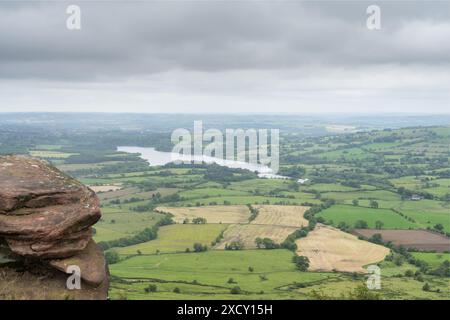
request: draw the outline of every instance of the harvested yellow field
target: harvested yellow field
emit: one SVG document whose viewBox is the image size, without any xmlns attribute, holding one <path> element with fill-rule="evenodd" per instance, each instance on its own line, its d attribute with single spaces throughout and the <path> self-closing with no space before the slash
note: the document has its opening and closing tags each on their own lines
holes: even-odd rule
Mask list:
<svg viewBox="0 0 450 320">
<path fill-rule="evenodd" d="M 330 271 L 334 270 L 346 272 L 365 272 L 363 266 L 379 262 L 391 251 L 388 248 L 365 241 L 359 240 L 356 236 L 346 233 L 334 228 L 320 224 L 317 224 L 316 228 L 305 237 L 296 241 L 298 249 L 296 254 L 308 257 L 310 261 L 310 266 L 309 270 L 320 271 Z"/>
<path fill-rule="evenodd" d="M 191 207 L 158 207 L 154 210 L 161 213 L 169 213 L 173 215 L 173 220 L 177 223 L 182 223 L 187 218 L 190 222 L 195 218 L 199 217 L 207 219 L 207 223 L 223 223 L 227 224 L 240 223 L 248 223 L 250 212 L 247 206 L 241 205 L 232 205 L 228 206 L 213 206 Z"/>
<path fill-rule="evenodd" d="M 225 245 L 230 243 L 234 241 L 241 241 L 244 245 L 244 249 L 251 249 L 256 247 L 255 239 L 259 237 L 262 238 L 269 238 L 278 243 L 282 242 L 292 233 L 298 228 L 294 227 L 286 227 L 266 225 L 240 224 L 229 226 L 224 232 L 222 241 L 214 249 L 225 249 Z"/>
<path fill-rule="evenodd" d="M 255 206 L 259 211 L 257 217 L 250 224 L 274 225 L 278 226 L 299 227 L 308 225 L 308 221 L 303 216 L 305 212 L 310 207 L 300 206 L 295 206 L 273 205 L 261 205 Z"/>
<path fill-rule="evenodd" d="M 121 189 L 123 187 L 120 185 L 97 185 L 99 186 L 91 185 L 87 186 L 92 190 L 97 193 L 102 192 L 116 191 Z"/>
</svg>

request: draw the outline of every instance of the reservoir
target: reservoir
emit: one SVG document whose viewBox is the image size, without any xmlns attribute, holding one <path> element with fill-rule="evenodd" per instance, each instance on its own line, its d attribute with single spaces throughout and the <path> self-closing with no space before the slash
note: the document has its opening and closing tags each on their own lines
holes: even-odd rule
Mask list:
<svg viewBox="0 0 450 320">
<path fill-rule="evenodd" d="M 151 147 L 118 146 L 116 151 L 130 153 L 139 154 L 141 158 L 149 162 L 149 166 L 161 166 L 171 162 L 180 161 L 187 162 L 196 161 L 211 164 L 213 163 L 231 168 L 237 168 L 249 170 L 255 172 L 255 170 L 260 178 L 283 179 L 289 179 L 289 177 L 274 174 L 273 171 L 270 167 L 260 164 L 254 164 L 246 162 L 224 159 L 202 155 L 183 155 L 178 153 L 158 151 Z"/>
</svg>

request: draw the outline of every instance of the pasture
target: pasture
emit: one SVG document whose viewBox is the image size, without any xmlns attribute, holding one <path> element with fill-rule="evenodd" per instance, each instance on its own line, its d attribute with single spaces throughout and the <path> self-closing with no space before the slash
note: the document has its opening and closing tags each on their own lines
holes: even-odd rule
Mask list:
<svg viewBox="0 0 450 320">
<path fill-rule="evenodd" d="M 102 218 L 94 227 L 96 231 L 94 238 L 97 242 L 102 241 L 107 241 L 132 236 L 146 228 L 152 226 L 161 219 L 162 215 L 154 212 L 148 212 L 142 213 L 125 211 L 118 208 L 102 208 Z"/>
<path fill-rule="evenodd" d="M 149 298 L 194 299 L 208 295 L 209 299 L 245 299 L 266 298 L 270 299 L 291 298 L 302 298 L 302 294 L 277 289 L 295 283 L 312 284 L 339 276 L 335 274 L 325 273 L 299 272 L 292 262 L 293 253 L 287 250 L 279 250 L 256 250 L 234 251 L 216 250 L 199 253 L 162 254 L 160 255 L 136 256 L 110 266 L 111 273 L 125 280 L 154 281 L 162 291 L 147 294 Z M 124 289 L 112 289 L 113 295 L 117 297 L 118 291 L 133 295 L 135 291 L 127 285 Z M 229 295 L 230 289 L 238 285 L 244 294 L 236 295 Z M 179 286 L 182 290 L 180 296 L 169 292 Z M 143 288 L 138 291 L 144 293 Z"/>
<path fill-rule="evenodd" d="M 445 261 L 450 261 L 450 253 L 442 253 L 422 252 L 412 252 L 411 254 L 417 259 L 424 261 L 434 268 L 439 266 L 440 265 Z"/>
<path fill-rule="evenodd" d="M 377 209 L 357 206 L 345 205 L 336 205 L 324 210 L 317 215 L 317 217 L 322 217 L 328 222 L 333 221 L 332 226 L 337 226 L 341 221 L 353 227 L 357 221 L 362 220 L 367 222 L 369 228 L 375 228 L 376 221 L 381 221 L 383 224 L 383 228 L 388 229 L 400 229 L 417 228 L 416 224 L 410 221 L 391 210 L 387 209 Z"/>
<path fill-rule="evenodd" d="M 194 243 L 198 243 L 210 247 L 211 242 L 215 240 L 220 234 L 223 231 L 227 228 L 227 224 L 204 224 L 200 225 L 192 224 L 176 224 L 159 227 L 157 239 L 127 247 L 114 249 L 117 252 L 122 255 L 128 255 L 135 254 L 139 252 L 142 254 L 154 254 L 158 252 L 164 253 L 185 252 L 188 247 L 192 252 Z"/>
</svg>

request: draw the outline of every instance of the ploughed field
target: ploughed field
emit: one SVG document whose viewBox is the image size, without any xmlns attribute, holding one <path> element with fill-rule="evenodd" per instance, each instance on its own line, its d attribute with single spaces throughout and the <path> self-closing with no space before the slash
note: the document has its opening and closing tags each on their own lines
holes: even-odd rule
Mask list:
<svg viewBox="0 0 450 320">
<path fill-rule="evenodd" d="M 425 230 L 387 230 L 365 229 L 355 229 L 354 232 L 356 235 L 366 237 L 364 238 L 369 238 L 376 234 L 380 234 L 384 242 L 392 242 L 394 245 L 412 249 L 427 251 L 434 251 L 439 252 L 450 251 L 450 239 L 440 234 Z"/>
</svg>

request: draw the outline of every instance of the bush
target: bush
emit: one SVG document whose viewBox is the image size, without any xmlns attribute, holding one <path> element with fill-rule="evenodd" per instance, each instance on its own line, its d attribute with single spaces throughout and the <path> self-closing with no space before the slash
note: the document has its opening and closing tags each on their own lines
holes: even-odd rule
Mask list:
<svg viewBox="0 0 450 320">
<path fill-rule="evenodd" d="M 157 286 L 154 284 L 152 284 L 150 285 L 143 290 L 147 293 L 156 292 L 157 290 Z"/>
<path fill-rule="evenodd" d="M 362 220 L 358 220 L 357 222 L 356 220 L 354 227 L 357 229 L 367 229 L 368 227 L 368 225 L 366 221 Z"/>
<path fill-rule="evenodd" d="M 120 257 L 118 253 L 116 251 L 110 250 L 112 251 L 107 251 L 105 254 L 105 258 L 107 262 L 107 263 L 111 265 L 116 263 L 120 261 Z"/>
<path fill-rule="evenodd" d="M 303 256 L 294 256 L 293 259 L 293 261 L 296 265 L 297 269 L 304 272 L 305 270 L 306 272 L 309 267 L 309 260 L 307 257 Z"/>
<path fill-rule="evenodd" d="M 232 241 L 229 245 L 228 242 L 225 246 L 225 250 L 241 250 L 245 247 L 243 242 L 239 240 L 235 241 Z"/>
<path fill-rule="evenodd" d="M 234 287 L 230 290 L 231 295 L 232 294 L 241 294 L 242 292 L 241 288 L 238 286 L 236 286 Z"/>
<path fill-rule="evenodd" d="M 194 251 L 195 252 L 200 252 L 207 251 L 207 249 L 208 249 L 206 245 L 202 245 L 201 243 L 196 243 L 193 245 Z"/>
<path fill-rule="evenodd" d="M 227 282 L 229 284 L 233 284 L 237 283 L 233 278 L 229 278 Z"/>
</svg>

